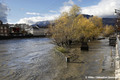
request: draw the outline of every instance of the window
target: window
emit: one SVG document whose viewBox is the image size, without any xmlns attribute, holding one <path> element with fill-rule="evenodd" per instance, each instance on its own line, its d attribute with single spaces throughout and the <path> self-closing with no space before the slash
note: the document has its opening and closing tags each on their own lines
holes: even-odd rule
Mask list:
<svg viewBox="0 0 120 80">
<path fill-rule="evenodd" d="M 1 30 L 1 33 L 3 33 L 3 30 Z"/>
<path fill-rule="evenodd" d="M 0 28 L 3 29 L 3 27 Z"/>
<path fill-rule="evenodd" d="M 7 30 L 4 30 L 5 33 L 7 33 Z"/>
<path fill-rule="evenodd" d="M 5 34 L 5 36 L 8 36 L 8 34 Z"/>
<path fill-rule="evenodd" d="M 7 27 L 4 27 L 4 29 L 7 29 Z"/>
<path fill-rule="evenodd" d="M 4 36 L 4 34 L 0 34 L 2 36 Z"/>
</svg>

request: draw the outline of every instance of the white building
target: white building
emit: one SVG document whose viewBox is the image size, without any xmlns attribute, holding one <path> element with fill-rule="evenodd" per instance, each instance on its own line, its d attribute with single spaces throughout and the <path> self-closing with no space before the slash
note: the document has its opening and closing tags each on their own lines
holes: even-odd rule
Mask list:
<svg viewBox="0 0 120 80">
<path fill-rule="evenodd" d="M 33 36 L 45 36 L 47 34 L 48 28 L 46 27 L 42 27 L 34 26 L 31 32 L 32 32 Z"/>
</svg>

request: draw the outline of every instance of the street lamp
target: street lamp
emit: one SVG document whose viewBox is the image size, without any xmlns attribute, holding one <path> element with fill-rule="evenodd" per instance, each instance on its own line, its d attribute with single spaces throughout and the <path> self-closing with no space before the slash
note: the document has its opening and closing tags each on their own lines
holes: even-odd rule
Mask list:
<svg viewBox="0 0 120 80">
<path fill-rule="evenodd" d="M 116 33 L 119 34 L 118 32 L 120 32 L 120 10 L 116 9 L 115 10 L 115 14 L 117 15 L 116 24 Z"/>
</svg>

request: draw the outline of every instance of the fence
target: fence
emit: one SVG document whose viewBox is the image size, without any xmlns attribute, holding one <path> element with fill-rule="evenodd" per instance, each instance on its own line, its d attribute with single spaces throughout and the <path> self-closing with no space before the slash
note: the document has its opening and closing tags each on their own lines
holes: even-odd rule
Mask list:
<svg viewBox="0 0 120 80">
<path fill-rule="evenodd" d="M 115 80 L 120 80 L 120 49 L 119 46 L 120 48 L 120 43 L 119 36 L 117 36 L 116 47 L 115 62 Z"/>
</svg>

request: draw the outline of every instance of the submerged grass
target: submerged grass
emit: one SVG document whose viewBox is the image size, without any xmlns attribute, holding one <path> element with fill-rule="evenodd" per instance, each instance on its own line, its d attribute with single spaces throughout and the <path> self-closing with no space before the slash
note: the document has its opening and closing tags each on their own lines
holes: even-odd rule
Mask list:
<svg viewBox="0 0 120 80">
<path fill-rule="evenodd" d="M 68 53 L 69 52 L 67 48 L 63 47 L 58 47 L 60 46 L 56 47 L 57 50 L 63 53 Z"/>
</svg>

